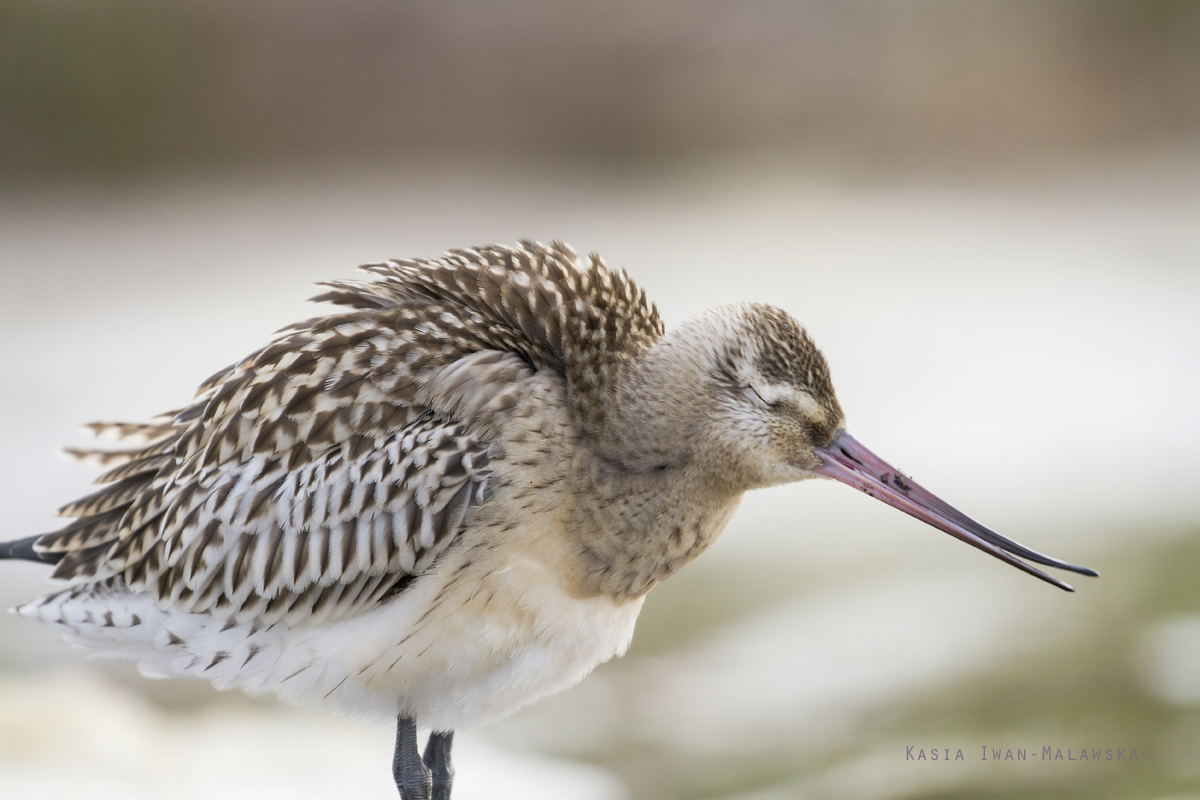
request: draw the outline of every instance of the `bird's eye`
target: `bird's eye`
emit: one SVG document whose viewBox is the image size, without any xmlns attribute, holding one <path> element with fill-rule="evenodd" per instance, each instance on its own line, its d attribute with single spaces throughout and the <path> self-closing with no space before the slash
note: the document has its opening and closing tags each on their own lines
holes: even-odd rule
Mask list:
<svg viewBox="0 0 1200 800">
<path fill-rule="evenodd" d="M 771 402 L 767 401 L 758 391 L 753 385 L 747 383 L 744 387 L 761 405 L 769 409 L 775 410 L 779 405 L 779 401 Z"/>
</svg>

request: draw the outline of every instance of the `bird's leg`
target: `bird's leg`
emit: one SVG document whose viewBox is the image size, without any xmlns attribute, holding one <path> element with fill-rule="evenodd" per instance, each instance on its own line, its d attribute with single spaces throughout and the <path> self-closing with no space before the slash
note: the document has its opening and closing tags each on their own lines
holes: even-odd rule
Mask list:
<svg viewBox="0 0 1200 800">
<path fill-rule="evenodd" d="M 430 771 L 432 775 L 432 800 L 450 800 L 454 772 L 451 762 L 450 754 L 453 738 L 453 731 L 443 732 L 431 732 L 424 754 L 424 764 Z"/>
<path fill-rule="evenodd" d="M 417 730 L 415 718 L 400 716 L 397 723 L 396 742 L 393 761 L 393 775 L 402 800 L 431 800 L 432 785 L 430 772 L 422 761 L 417 742 Z"/>
</svg>

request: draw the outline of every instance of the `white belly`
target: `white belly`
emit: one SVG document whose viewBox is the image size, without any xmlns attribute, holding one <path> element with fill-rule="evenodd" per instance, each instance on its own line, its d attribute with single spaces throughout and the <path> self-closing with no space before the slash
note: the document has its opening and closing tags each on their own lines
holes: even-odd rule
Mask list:
<svg viewBox="0 0 1200 800">
<path fill-rule="evenodd" d="M 577 599 L 563 591 L 547 565 L 519 552 L 497 565 L 494 555 L 485 565 L 472 563 L 467 553 L 451 551 L 428 573 L 393 600 L 366 614 L 316 627 L 275 625 L 264 629 L 253 623 L 231 626 L 211 616 L 159 610 L 150 595 L 124 592 L 63 594 L 21 606 L 20 613 L 53 625 L 66 640 L 96 650 L 101 659 L 135 663 L 146 675 L 207 679 L 219 688 L 241 688 L 250 693 L 274 693 L 289 702 L 330 706 L 356 717 L 384 720 L 402 713 L 414 715 L 422 726 L 449 731 L 496 720 L 539 698 L 575 685 L 598 664 L 626 652 L 643 598 L 618 603 L 605 596 Z"/>
<path fill-rule="evenodd" d="M 482 724 L 502 717 L 539 698 L 575 685 L 599 664 L 627 651 L 643 598 L 616 604 L 610 597 L 573 598 L 561 590 L 545 565 L 519 556 L 506 567 L 485 575 L 472 575 L 468 566 L 455 581 L 452 569 L 438 570 L 444 580 L 415 583 L 412 594 L 344 624 L 353 629 L 337 652 L 351 683 L 370 694 L 395 699 L 389 713 L 413 713 L 423 726 L 450 730 Z"/>
</svg>

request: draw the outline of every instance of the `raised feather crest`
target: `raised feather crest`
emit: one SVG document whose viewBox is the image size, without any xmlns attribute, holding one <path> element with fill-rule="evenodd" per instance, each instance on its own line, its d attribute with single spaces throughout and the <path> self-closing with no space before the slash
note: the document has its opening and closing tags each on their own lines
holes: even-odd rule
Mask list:
<svg viewBox="0 0 1200 800">
<path fill-rule="evenodd" d="M 120 580 L 134 590 L 152 590 L 161 604 L 243 621 L 318 620 L 345 616 L 366 609 L 419 575 L 457 534 L 470 508 L 488 497 L 489 440 L 505 412 L 518 402 L 517 386 L 534 371 L 549 370 L 563 377 L 583 435 L 603 424 L 604 393 L 616 369 L 651 345 L 664 331 L 658 312 L 624 271 L 611 271 L 596 254 L 581 261 L 567 245 L 522 241 L 518 247 L 491 246 L 450 252 L 440 259 L 397 260 L 365 265 L 370 280 L 326 282 L 326 292 L 313 299 L 350 307 L 350 311 L 311 319 L 281 330 L 270 344 L 204 381 L 193 404 L 149 423 L 94 423 L 90 432 L 139 446 L 116 450 L 69 450 L 71 456 L 109 468 L 98 480 L 106 487 L 59 510 L 76 521 L 35 541 L 35 550 L 60 558 L 54 577 L 71 581 Z M 431 408 L 428 397 L 434 381 L 448 398 L 469 383 L 479 395 Z"/>
</svg>

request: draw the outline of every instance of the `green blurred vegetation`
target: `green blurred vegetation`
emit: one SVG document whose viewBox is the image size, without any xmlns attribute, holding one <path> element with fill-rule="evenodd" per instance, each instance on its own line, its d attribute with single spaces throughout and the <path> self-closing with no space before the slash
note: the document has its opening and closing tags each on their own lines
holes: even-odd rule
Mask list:
<svg viewBox="0 0 1200 800">
<path fill-rule="evenodd" d="M 583 754 L 619 774 L 635 798 L 693 800 L 740 797 L 835 798 L 843 796 L 827 782 L 829 770 L 870 777 L 882 762 L 898 789 L 869 795 L 927 800 L 1031 800 L 1160 798 L 1200 790 L 1200 709 L 1169 704 L 1153 696 L 1139 677 L 1139 659 L 1146 631 L 1155 622 L 1175 615 L 1200 613 L 1200 529 L 1147 538 L 1148 545 L 1098 563 L 1102 582 L 1088 583 L 1071 600 L 1084 606 L 1079 626 L 1052 646 L 1014 654 L 975 677 L 948 685 L 908 703 L 902 697 L 857 721 L 851 734 L 827 747 L 791 743 L 780 735 L 777 747 L 744 751 L 724 746 L 719 754 L 682 752 L 649 744 L 629 720 L 608 751 Z M 677 644 L 698 638 L 700 625 L 721 626 L 739 611 L 715 611 L 711 597 L 736 598 L 742 614 L 758 603 L 767 606 L 784 598 L 785 581 L 759 569 L 740 574 L 726 570 L 722 579 L 699 566 L 660 587 L 644 612 L 635 656 L 659 653 L 659 642 Z M 1040 747 L 1080 748 L 1136 748 L 1138 761 L 1042 762 Z M 907 746 L 963 749 L 965 762 L 904 762 Z M 980 746 L 1005 749 L 1027 748 L 1029 759 L 1023 762 L 980 763 Z M 727 734 L 715 729 L 710 735 L 719 740 Z"/>
<path fill-rule="evenodd" d="M 212 102 L 206 95 L 206 84 L 219 64 L 221 44 L 198 5 L 170 1 L 110 0 L 97 3 L 48 2 L 30 1 L 0 3 L 0 157 L 0 167 L 21 174 L 53 169 L 69 172 L 121 172 L 195 160 L 202 150 Z"/>
<path fill-rule="evenodd" d="M 740 154 L 785 153 L 811 159 L 861 162 L 1018 159 L 1194 140 L 1200 129 L 1200 4 L 1183 0 L 1019 0 L 960 3 L 945 0 L 692 3 L 685 0 L 486 3 L 279 0 L 0 0 L 0 178 L 39 178 L 301 165 L 341 160 L 419 162 L 432 158 L 677 162 Z"/>
</svg>

